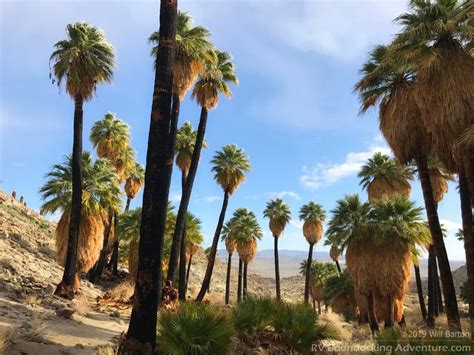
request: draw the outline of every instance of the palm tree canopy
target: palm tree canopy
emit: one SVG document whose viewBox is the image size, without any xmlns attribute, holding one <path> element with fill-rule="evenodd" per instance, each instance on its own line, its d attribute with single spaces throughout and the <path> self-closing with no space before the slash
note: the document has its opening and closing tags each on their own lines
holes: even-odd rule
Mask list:
<svg viewBox="0 0 474 355">
<path fill-rule="evenodd" d="M 313 202 L 309 202 L 309 203 L 302 206 L 299 213 L 299 219 L 305 222 L 317 223 L 322 224 L 324 221 L 326 217 L 326 213 L 322 206 Z"/>
<path fill-rule="evenodd" d="M 371 209 L 369 203 L 362 203 L 358 194 L 347 195 L 342 199 L 336 201 L 336 207 L 331 212 L 332 216 L 328 223 L 328 228 L 326 232 L 326 245 L 337 245 L 340 249 L 341 253 L 349 245 L 352 239 L 364 234 L 367 228 L 368 219 Z"/>
<path fill-rule="evenodd" d="M 265 218 L 270 218 L 269 227 L 275 237 L 279 237 L 282 233 L 285 227 L 289 222 L 291 218 L 291 214 L 290 207 L 279 198 L 267 202 L 266 207 L 263 213 Z"/>
<path fill-rule="evenodd" d="M 191 213 L 187 211 L 186 220 L 186 242 L 187 244 L 198 245 L 202 243 L 204 238 L 202 233 L 201 228 L 202 223 L 201 220 Z"/>
<path fill-rule="evenodd" d="M 120 215 L 119 222 L 119 233 L 125 240 L 130 241 L 134 240 L 138 241 L 140 237 L 140 231 L 142 210 L 140 206 L 139 208 L 134 209 Z"/>
<path fill-rule="evenodd" d="M 102 119 L 94 123 L 91 129 L 90 137 L 93 147 L 97 149 L 97 155 L 101 158 L 106 158 L 113 162 L 123 154 L 129 145 L 130 141 L 130 130 L 128 125 L 123 120 L 116 117 L 115 113 L 108 112 Z"/>
<path fill-rule="evenodd" d="M 190 167 L 195 144 L 197 135 L 197 131 L 193 129 L 192 124 L 187 120 L 183 125 L 177 132 L 176 139 L 175 151 L 176 155 L 176 163 L 179 168 L 183 172 L 187 175 Z M 203 143 L 203 148 L 207 147 L 205 139 Z"/>
<path fill-rule="evenodd" d="M 213 165 L 211 171 L 214 172 L 214 178 L 218 184 L 222 187 L 223 190 L 229 194 L 233 194 L 245 178 L 245 173 L 250 172 L 251 168 L 249 160 L 243 149 L 239 148 L 235 145 L 226 145 L 221 150 L 216 153 L 211 161 Z"/>
<path fill-rule="evenodd" d="M 363 165 L 358 175 L 361 179 L 360 184 L 366 190 L 372 182 L 377 179 L 385 181 L 392 185 L 397 184 L 406 183 L 407 180 L 413 180 L 413 174 L 410 168 L 401 166 L 396 160 L 383 153 L 376 152 L 373 157 L 369 159 L 367 163 Z"/>
<path fill-rule="evenodd" d="M 54 45 L 55 49 L 50 58 L 50 62 L 54 62 L 53 67 L 53 73 L 59 87 L 65 80 L 67 93 L 74 99 L 79 97 L 84 100 L 90 100 L 94 93 L 97 85 L 104 82 L 111 82 L 113 73 L 115 58 L 114 48 L 108 43 L 102 30 L 98 28 L 85 23 L 77 22 L 79 23 L 67 25 L 67 33 L 68 39 L 60 41 Z"/>
<path fill-rule="evenodd" d="M 179 96 L 182 101 L 187 91 L 198 75 L 201 71 L 204 65 L 204 61 L 209 57 L 208 52 L 213 49 L 213 44 L 209 41 L 210 33 L 207 29 L 201 26 L 193 26 L 193 19 L 187 12 L 178 11 L 177 16 L 174 71 L 173 84 L 173 92 Z M 158 30 L 149 37 L 149 41 L 155 45 L 152 50 L 152 56 L 155 58 L 158 50 L 159 36 Z"/>
<path fill-rule="evenodd" d="M 120 197 L 121 192 L 116 183 L 117 176 L 114 172 L 109 162 L 105 159 L 99 159 L 94 162 L 92 156 L 89 152 L 83 152 L 81 161 L 82 167 L 82 209 L 84 213 L 89 214 L 97 213 L 103 210 L 107 210 L 111 208 L 117 211 L 121 208 L 122 201 Z M 40 209 L 44 212 L 50 213 L 70 211 L 72 203 L 72 158 L 69 154 L 62 164 L 58 164 L 53 166 L 51 171 L 46 175 L 47 181 L 40 189 L 41 197 L 44 202 Z"/>
<path fill-rule="evenodd" d="M 250 214 L 244 215 L 233 221 L 231 225 L 231 231 L 232 239 L 236 246 L 238 252 L 243 261 L 247 263 L 251 261 L 254 257 L 257 249 L 257 240 L 260 240 L 263 236 L 263 232 L 254 214 Z"/>
<path fill-rule="evenodd" d="M 246 208 L 239 208 L 234 211 L 232 218 L 228 220 L 226 224 L 224 225 L 222 230 L 221 233 L 221 239 L 222 241 L 233 240 L 235 239 L 235 228 L 233 228 L 237 221 L 245 217 L 248 217 L 256 220 L 255 214 L 251 211 Z"/>
<path fill-rule="evenodd" d="M 311 279 L 313 283 L 318 286 L 323 285 L 326 280 L 330 277 L 339 275 L 336 267 L 333 263 L 321 262 L 313 260 L 311 264 L 310 271 Z M 307 267 L 308 263 L 308 259 L 304 259 L 300 264 L 299 271 L 301 275 L 306 276 Z"/>
<path fill-rule="evenodd" d="M 220 51 L 216 49 L 209 53 L 211 58 L 205 62 L 204 69 L 194 87 L 192 93 L 192 98 L 196 99 L 197 103 L 202 107 L 208 109 L 216 108 L 218 104 L 219 94 L 222 94 L 228 98 L 231 98 L 232 94 L 228 83 L 234 84 L 238 84 L 238 80 L 235 69 L 230 53 Z"/>
<path fill-rule="evenodd" d="M 130 168 L 126 172 L 126 179 L 125 190 L 127 197 L 131 199 L 135 198 L 143 184 L 145 175 L 145 170 L 144 166 L 137 162 L 133 163 L 135 164 L 130 164 Z"/>
</svg>

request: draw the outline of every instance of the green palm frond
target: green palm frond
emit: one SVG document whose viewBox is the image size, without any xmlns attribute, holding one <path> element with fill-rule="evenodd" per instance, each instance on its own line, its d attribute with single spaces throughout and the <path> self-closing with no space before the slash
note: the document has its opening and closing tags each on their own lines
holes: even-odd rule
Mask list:
<svg viewBox="0 0 474 355">
<path fill-rule="evenodd" d="M 309 202 L 309 203 L 302 206 L 299 213 L 299 219 L 305 222 L 323 223 L 326 217 L 326 214 L 322 206 L 318 204 L 311 202 Z"/>
<path fill-rule="evenodd" d="M 115 63 L 115 55 L 113 47 L 108 43 L 102 30 L 85 23 L 77 22 L 79 23 L 67 25 L 67 31 L 68 39 L 60 41 L 55 44 L 55 49 L 50 58 L 50 62 L 54 63 L 52 69 L 56 81 L 58 86 L 65 82 L 67 92 L 71 97 L 75 99 L 79 97 L 84 100 L 90 100 L 94 93 L 97 85 L 104 82 L 111 82 Z"/>
<path fill-rule="evenodd" d="M 183 126 L 178 129 L 176 137 L 175 154 L 176 152 L 176 164 L 183 172 L 187 173 L 191 164 L 192 157 L 194 150 L 195 142 L 196 144 L 197 131 L 193 129 L 192 124 L 187 120 L 183 125 Z M 207 148 L 206 140 L 204 138 L 203 148 Z"/>
<path fill-rule="evenodd" d="M 291 218 L 291 214 L 290 207 L 279 198 L 267 202 L 265 210 L 263 211 L 264 217 L 268 218 L 277 222 L 284 226 L 290 222 Z"/>
<path fill-rule="evenodd" d="M 249 160 L 243 149 L 239 148 L 235 145 L 226 145 L 219 151 L 215 155 L 211 162 L 213 166 L 211 170 L 214 174 L 214 178 L 224 191 L 230 194 L 234 193 L 237 188 L 245 180 L 245 173 L 250 172 L 251 169 Z"/>
<path fill-rule="evenodd" d="M 90 137 L 93 147 L 97 149 L 98 156 L 102 158 L 106 158 L 113 162 L 124 154 L 130 143 L 130 130 L 128 125 L 122 120 L 116 117 L 115 113 L 109 112 L 100 120 L 95 122 L 91 129 Z"/>
</svg>

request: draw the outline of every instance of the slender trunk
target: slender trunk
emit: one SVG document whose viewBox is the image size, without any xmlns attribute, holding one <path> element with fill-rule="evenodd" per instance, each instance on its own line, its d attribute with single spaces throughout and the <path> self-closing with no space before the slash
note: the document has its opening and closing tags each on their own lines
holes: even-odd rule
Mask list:
<svg viewBox="0 0 474 355">
<path fill-rule="evenodd" d="M 113 211 L 109 210 L 108 215 L 108 220 L 107 227 L 104 232 L 103 242 L 103 246 L 100 252 L 99 258 L 95 266 L 91 270 L 89 274 L 89 282 L 95 283 L 97 279 L 101 277 L 103 269 L 106 264 L 107 258 L 108 244 L 112 227 L 113 218 L 114 214 Z"/>
<path fill-rule="evenodd" d="M 243 271 L 243 298 L 245 299 L 247 295 L 247 283 L 248 267 L 248 263 L 246 262 L 244 262 Z"/>
<path fill-rule="evenodd" d="M 186 287 L 187 283 L 186 278 L 186 254 L 187 242 L 186 237 L 187 239 L 186 228 L 186 218 L 185 221 L 183 231 L 180 242 L 180 247 L 179 270 L 179 300 L 184 301 L 186 300 Z M 183 170 L 182 175 L 182 188 L 183 192 L 184 192 L 187 175 Z"/>
<path fill-rule="evenodd" d="M 474 152 L 474 146 L 471 145 L 464 154 L 464 158 L 463 171 L 462 173 L 465 185 L 465 190 L 466 188 L 469 192 L 470 201 L 471 205 L 471 209 L 474 205 L 474 164 L 473 160 Z"/>
<path fill-rule="evenodd" d="M 111 270 L 112 274 L 112 275 L 117 276 L 118 274 L 118 269 L 119 249 L 119 245 L 120 237 L 118 229 L 118 213 L 114 211 L 114 231 L 115 235 L 112 254 L 109 265 L 109 270 Z"/>
<path fill-rule="evenodd" d="M 338 260 L 335 260 L 335 262 L 337 269 L 340 275 L 342 272 L 342 268 L 341 270 L 340 264 Z"/>
<path fill-rule="evenodd" d="M 238 282 L 237 297 L 237 301 L 238 303 L 241 302 L 242 298 L 242 283 L 243 263 L 241 258 L 239 256 L 239 261 L 238 278 Z"/>
<path fill-rule="evenodd" d="M 188 287 L 188 286 L 190 271 L 192 263 L 192 259 L 193 255 L 192 253 L 189 258 L 188 263 L 186 274 L 186 291 Z"/>
<path fill-rule="evenodd" d="M 275 271 L 275 275 L 276 295 L 276 299 L 279 300 L 281 299 L 280 280 L 279 260 L 278 243 L 278 237 L 274 235 L 274 255 Z"/>
<path fill-rule="evenodd" d="M 442 289 L 445 302 L 448 326 L 451 331 L 460 331 L 461 327 L 454 284 L 450 267 L 449 261 L 444 242 L 435 202 L 433 198 L 433 193 L 427 165 L 426 159 L 418 159 L 417 163 L 420 181 L 422 186 L 424 201 L 430 229 L 439 263 L 440 277 L 442 285 Z"/>
<path fill-rule="evenodd" d="M 429 255 L 428 258 L 428 315 L 426 319 L 426 322 L 429 327 L 434 327 L 435 323 L 435 313 L 436 301 L 434 275 L 434 271 L 433 260 L 435 257 L 435 252 L 434 247 L 435 246 L 431 245 L 428 250 Z"/>
<path fill-rule="evenodd" d="M 229 304 L 230 286 L 231 272 L 232 254 L 229 253 L 228 258 L 227 266 L 226 283 L 225 300 L 225 304 L 227 305 Z"/>
<path fill-rule="evenodd" d="M 173 159 L 169 157 L 170 150 L 169 145 L 174 144 L 173 129 L 171 118 L 171 100 L 176 31 L 177 1 L 171 1 L 161 0 L 160 13 L 160 37 L 155 66 L 155 79 L 148 142 L 139 247 L 139 258 L 137 279 L 135 287 L 134 301 L 128 331 L 125 339 L 119 347 L 119 354 L 144 353 L 153 353 L 155 349 L 158 302 L 160 298 L 161 267 L 163 252 L 163 243 L 165 228 L 167 207 Z"/>
<path fill-rule="evenodd" d="M 80 95 L 74 98 L 74 118 L 72 160 L 72 202 L 69 229 L 69 233 L 67 251 L 64 271 L 62 279 L 55 290 L 55 294 L 63 297 L 70 298 L 74 298 L 74 287 L 77 264 L 77 250 L 81 219 L 82 193 L 82 143 L 83 121 L 83 99 Z"/>
<path fill-rule="evenodd" d="M 471 326 L 474 327 L 474 241 L 473 218 L 471 199 L 465 175 L 462 172 L 459 176 L 460 195 L 461 201 L 461 206 L 464 240 L 464 246 L 466 257 L 467 279 L 469 310 L 469 315 L 471 322 Z"/>
<path fill-rule="evenodd" d="M 421 314 L 423 319 L 426 319 L 427 315 L 426 305 L 425 302 L 423 292 L 423 288 L 421 279 L 420 270 L 418 265 L 414 265 L 416 283 L 418 296 Z"/>
<path fill-rule="evenodd" d="M 311 268 L 312 260 L 313 248 L 314 244 L 312 242 L 309 247 L 306 272 L 305 284 L 304 299 L 305 304 L 308 304 L 311 278 Z"/>
<path fill-rule="evenodd" d="M 170 280 L 174 280 L 176 271 L 178 254 L 180 241 L 184 228 L 188 206 L 191 196 L 194 180 L 196 175 L 203 143 L 204 141 L 205 133 L 207 122 L 208 113 L 207 109 L 202 108 L 197 133 L 196 139 L 189 170 L 180 203 L 176 220 L 170 253 L 168 274 L 167 279 Z"/>
<path fill-rule="evenodd" d="M 209 287 L 215 261 L 219 239 L 224 221 L 229 198 L 229 193 L 226 191 L 224 194 L 224 198 L 219 218 L 218 222 L 213 239 L 211 249 L 209 254 L 207 267 L 205 276 L 202 285 L 201 289 L 196 299 L 199 302 L 203 300 L 205 294 Z"/>
<path fill-rule="evenodd" d="M 131 198 L 129 197 L 127 197 L 126 205 L 125 208 L 124 213 L 127 213 L 129 210 L 130 205 L 131 201 Z"/>
</svg>

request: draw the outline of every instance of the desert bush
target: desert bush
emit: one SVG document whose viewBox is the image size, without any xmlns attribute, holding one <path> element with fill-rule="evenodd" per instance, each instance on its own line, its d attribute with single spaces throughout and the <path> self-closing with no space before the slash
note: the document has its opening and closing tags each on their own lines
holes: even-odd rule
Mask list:
<svg viewBox="0 0 474 355">
<path fill-rule="evenodd" d="M 15 335 L 15 330 L 13 327 L 9 326 L 0 326 L 0 354 L 7 354 L 10 346 L 12 342 Z"/>
<path fill-rule="evenodd" d="M 286 343 L 291 350 L 303 353 L 311 351 L 312 344 L 325 339 L 339 339 L 338 332 L 334 325 L 330 323 L 319 323 L 317 313 L 310 307 L 303 304 L 294 304 L 278 303 L 274 309 L 272 323 L 273 328 L 281 336 L 281 340 Z"/>
<path fill-rule="evenodd" d="M 159 351 L 178 355 L 181 354 L 193 354 L 197 355 L 204 354 L 227 354 L 233 334 L 232 324 L 226 315 L 210 304 L 188 302 L 180 304 L 176 312 L 166 311 L 162 311 L 159 316 L 158 320 L 157 341 L 159 345 Z"/>
<path fill-rule="evenodd" d="M 239 338 L 243 339 L 247 337 L 253 337 L 260 331 L 271 324 L 272 316 L 276 301 L 268 297 L 264 297 L 248 296 L 232 310 L 232 322 L 235 330 Z"/>
<path fill-rule="evenodd" d="M 408 329 L 402 330 L 398 328 L 389 328 L 384 330 L 379 333 L 375 340 L 380 351 L 371 353 L 375 354 L 410 355 L 426 354 L 426 355 L 447 353 L 461 355 L 474 354 L 474 341 L 466 336 L 452 336 L 452 333 L 438 329 L 432 333 L 428 330 L 424 330 L 419 328 Z"/>
<path fill-rule="evenodd" d="M 354 290 L 352 280 L 346 268 L 343 273 L 335 276 L 332 276 L 326 280 L 323 290 L 323 299 L 325 303 L 331 305 L 333 312 L 343 315 L 346 320 L 351 321 L 355 316 L 355 304 Z"/>
</svg>

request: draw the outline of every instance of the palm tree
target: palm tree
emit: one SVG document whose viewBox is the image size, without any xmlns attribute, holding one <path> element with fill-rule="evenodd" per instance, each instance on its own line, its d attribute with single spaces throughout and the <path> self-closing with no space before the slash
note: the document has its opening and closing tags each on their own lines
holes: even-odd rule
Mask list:
<svg viewBox="0 0 474 355">
<path fill-rule="evenodd" d="M 255 257 L 257 249 L 257 240 L 261 239 L 263 235 L 263 232 L 255 216 L 251 211 L 248 214 L 239 216 L 233 221 L 231 226 L 233 237 L 239 257 L 243 263 L 243 288 L 242 288 L 244 299 L 247 294 L 247 275 L 248 265 Z"/>
<path fill-rule="evenodd" d="M 190 122 L 186 121 L 177 133 L 175 152 L 176 154 L 176 165 L 180 168 L 182 175 L 182 197 L 184 194 L 185 186 L 191 163 L 197 136 L 197 131 L 194 130 Z M 180 246 L 179 265 L 179 296 L 181 300 L 185 300 L 186 284 L 186 241 L 183 236 L 186 235 L 186 223 L 184 223 L 184 227 L 182 233 Z M 172 243 L 169 270 L 175 270 L 175 262 L 177 262 Z M 205 141 L 201 144 L 206 147 Z"/>
<path fill-rule="evenodd" d="M 123 120 L 116 117 L 115 113 L 109 112 L 101 119 L 95 122 L 91 129 L 90 140 L 97 153 L 100 158 L 109 159 L 119 177 L 117 184 L 121 182 L 124 172 L 123 158 L 130 150 L 130 131 L 129 127 Z M 116 228 L 111 226 L 114 219 L 116 225 L 118 224 L 117 211 L 109 211 L 106 219 L 107 223 L 107 227 L 104 236 L 103 249 L 97 263 L 91 271 L 89 278 L 91 282 L 95 282 L 97 278 L 101 276 L 104 267 L 106 263 L 107 254 L 110 252 L 109 239 L 112 229 L 114 232 L 114 241 L 113 252 L 111 260 L 111 266 L 118 264 L 118 257 L 119 235 Z M 118 271 L 117 267 L 113 267 L 114 275 Z"/>
<path fill-rule="evenodd" d="M 408 198 L 410 194 L 411 188 L 407 180 L 412 180 L 412 173 L 408 168 L 403 167 L 387 155 L 378 152 L 371 158 L 369 158 L 368 162 L 362 166 L 359 176 L 361 179 L 360 183 L 364 189 L 366 189 L 368 193 L 369 202 L 375 202 L 385 198 L 391 198 L 400 195 L 404 196 Z"/>
<path fill-rule="evenodd" d="M 192 189 L 198 166 L 202 147 L 205 146 L 204 140 L 208 114 L 208 110 L 217 107 L 220 93 L 230 98 L 231 94 L 229 83 L 237 83 L 237 76 L 229 54 L 224 52 L 214 50 L 207 53 L 211 56 L 206 62 L 202 73 L 193 90 L 192 95 L 201 107 L 201 113 L 198 128 L 186 181 L 179 207 L 177 222 L 173 239 L 172 252 L 170 260 L 170 271 L 168 275 L 168 280 L 173 280 L 177 262 L 178 249 L 181 236 L 184 229 L 184 225 L 185 217 L 191 195 Z"/>
<path fill-rule="evenodd" d="M 144 182 L 145 170 L 143 166 L 139 162 L 135 162 L 131 165 L 131 169 L 127 169 L 126 176 L 125 191 L 127 198 L 125 209 L 124 213 L 128 212 L 130 205 L 131 201 L 137 196 Z"/>
<path fill-rule="evenodd" d="M 80 230 L 82 193 L 81 188 L 82 176 L 81 167 L 83 112 L 83 103 L 92 99 L 96 86 L 104 82 L 111 82 L 115 57 L 113 47 L 106 41 L 104 33 L 100 29 L 84 23 L 78 23 L 67 25 L 68 39 L 60 41 L 55 44 L 55 49 L 50 58 L 50 62 L 54 62 L 53 67 L 54 76 L 59 87 L 65 80 L 66 91 L 74 101 L 74 126 L 72 159 L 73 165 L 73 189 L 71 218 L 67 256 L 62 280 L 55 290 L 55 294 L 65 297 L 74 297 L 73 286 L 76 273 L 76 261 L 77 247 Z"/>
<path fill-rule="evenodd" d="M 286 225 L 288 224 L 291 218 L 291 212 L 289 206 L 283 202 L 283 200 L 278 198 L 278 199 L 269 201 L 263 213 L 265 217 L 270 219 L 269 223 L 269 227 L 273 235 L 274 239 L 274 251 L 275 273 L 276 292 L 276 296 L 277 300 L 281 300 L 280 283 L 279 261 L 278 246 L 278 239 L 282 234 Z"/>
<path fill-rule="evenodd" d="M 155 74 L 146 162 L 142 217 L 140 230 L 139 261 L 134 297 L 135 301 L 132 310 L 128 331 L 118 350 L 119 354 L 147 352 L 155 351 L 158 301 L 161 297 L 160 281 L 161 277 L 161 268 L 166 220 L 167 205 L 172 171 L 172 164 L 167 163 L 173 159 L 174 153 L 174 143 L 176 131 L 171 119 L 171 106 L 173 79 L 172 65 L 175 54 L 177 3 L 162 0 L 160 8 L 160 26 L 159 41 L 155 64 Z"/>
<path fill-rule="evenodd" d="M 321 205 L 310 202 L 307 204 L 302 206 L 300 210 L 299 216 L 300 220 L 304 221 L 303 228 L 303 234 L 309 244 L 308 263 L 307 267 L 308 267 L 306 275 L 304 299 L 305 303 L 308 303 L 309 296 L 310 278 L 310 268 L 312 261 L 312 257 L 314 244 L 318 242 L 322 238 L 323 229 L 322 224 L 326 218 L 326 214 L 324 210 Z"/>
<path fill-rule="evenodd" d="M 211 162 L 213 165 L 212 170 L 214 173 L 214 178 L 224 191 L 224 198 L 219 218 L 214 235 L 205 276 L 199 293 L 197 297 L 197 301 L 202 301 L 209 286 L 215 261 L 218 243 L 224 221 L 229 198 L 238 188 L 245 178 L 245 173 L 249 172 L 251 169 L 249 160 L 243 149 L 239 148 L 235 145 L 225 145 L 220 152 L 219 150 L 215 155 Z"/>
<path fill-rule="evenodd" d="M 355 85 L 362 103 L 361 109 L 362 113 L 372 106 L 380 103 L 379 117 L 381 130 L 398 159 L 403 164 L 409 163 L 414 159 L 416 163 L 419 177 L 422 186 L 423 194 L 431 232 L 439 260 L 445 298 L 451 305 L 446 312 L 451 324 L 459 324 L 459 319 L 454 287 L 441 229 L 437 212 L 437 204 L 442 198 L 447 188 L 446 182 L 441 176 L 439 169 L 430 166 L 432 162 L 430 155 L 432 148 L 432 142 L 431 135 L 425 127 L 422 120 L 422 116 L 416 96 L 417 84 L 415 66 L 402 63 L 398 58 L 391 53 L 394 47 L 377 46 L 370 54 L 370 59 L 363 67 L 361 71 L 365 76 Z M 386 165 L 390 165 L 394 171 L 402 191 L 409 192 L 402 187 L 407 185 L 403 180 L 409 179 L 408 175 L 404 177 L 398 171 L 395 164 L 386 164 L 387 160 L 378 159 L 379 170 L 390 170 Z M 359 175 L 363 178 L 362 183 L 367 187 L 368 181 L 367 176 L 375 173 L 374 167 L 370 170 L 366 165 Z M 396 192 L 401 190 L 395 186 L 387 186 L 387 191 Z M 375 165 L 375 159 L 367 165 Z M 435 248 L 430 248 L 432 255 Z M 369 200 L 371 198 L 369 189 Z"/>
<path fill-rule="evenodd" d="M 186 228 L 184 232 L 185 233 L 183 237 L 185 242 L 185 254 L 183 260 L 189 259 L 188 260 L 187 268 L 184 264 L 184 275 L 182 275 L 181 264 L 180 265 L 180 287 L 183 287 L 181 279 L 184 279 L 184 291 L 179 294 L 181 300 L 185 300 L 190 269 L 193 255 L 199 250 L 199 246 L 203 241 L 203 236 L 201 230 L 201 220 L 189 212 L 188 211 L 186 222 Z"/>
<path fill-rule="evenodd" d="M 221 234 L 221 240 L 225 242 L 226 249 L 228 253 L 227 267 L 226 280 L 225 303 L 226 305 L 229 304 L 230 292 L 230 284 L 232 257 L 236 249 L 236 243 L 233 237 L 232 230 L 232 224 L 233 220 L 231 219 L 223 226 Z"/>
<path fill-rule="evenodd" d="M 414 269 L 415 273 L 415 277 L 419 302 L 421 314 L 423 319 L 426 319 L 428 315 L 424 298 L 423 288 L 419 266 L 419 262 L 420 262 L 419 258 L 421 253 L 420 252 L 417 248 L 413 248 L 412 251 Z"/>
<path fill-rule="evenodd" d="M 128 267 L 130 278 L 133 282 L 136 280 L 138 264 L 138 251 L 140 235 L 140 229 L 142 210 L 141 208 L 138 208 L 125 212 L 120 216 L 119 225 L 119 231 L 122 236 L 129 246 L 128 249 Z"/>
<path fill-rule="evenodd" d="M 341 266 L 340 268 L 339 260 L 338 262 L 341 253 L 339 247 L 335 244 L 331 246 L 329 253 L 331 259 L 333 260 L 336 265 L 337 269 L 339 273 L 342 273 Z"/>
<path fill-rule="evenodd" d="M 117 176 L 107 160 L 99 159 L 94 162 L 89 152 L 83 152 L 81 161 L 82 179 L 82 200 L 80 234 L 78 238 L 77 257 L 77 271 L 75 275 L 74 290 L 79 288 L 78 272 L 88 272 L 98 259 L 102 245 L 104 230 L 103 217 L 109 209 L 118 210 L 121 204 L 120 190 L 116 183 Z M 64 162 L 53 166 L 52 170 L 46 175 L 48 179 L 40 190 L 44 202 L 40 209 L 45 213 L 62 212 L 61 217 L 56 228 L 56 236 L 57 258 L 61 265 L 66 264 L 68 245 L 70 241 L 68 232 L 71 221 L 73 186 L 73 161 L 71 156 L 67 156 Z"/>
</svg>

